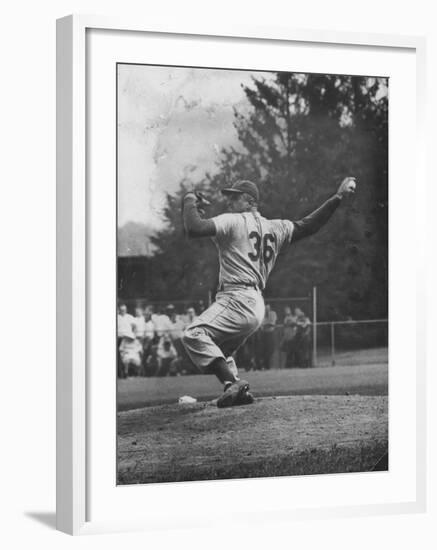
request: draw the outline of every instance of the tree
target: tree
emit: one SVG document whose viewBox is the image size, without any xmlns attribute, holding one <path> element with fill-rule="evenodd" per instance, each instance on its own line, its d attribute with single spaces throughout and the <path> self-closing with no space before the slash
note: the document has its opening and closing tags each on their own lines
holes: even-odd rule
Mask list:
<svg viewBox="0 0 437 550">
<path fill-rule="evenodd" d="M 210 195 L 215 205 L 210 215 L 219 212 L 222 202 L 220 189 L 236 179 L 252 179 L 259 184 L 261 195 L 260 211 L 267 217 L 298 219 L 310 211 L 335 191 L 337 185 L 345 175 L 356 175 L 359 182 L 358 193 L 349 206 L 340 209 L 326 227 L 316 235 L 297 244 L 279 258 L 268 285 L 267 294 L 271 296 L 305 295 L 314 284 L 320 287 L 322 315 L 328 318 L 385 316 L 387 312 L 388 165 L 387 82 L 382 78 L 284 73 L 276 73 L 272 79 L 254 78 L 251 86 L 243 87 L 251 108 L 246 115 L 235 110 L 235 125 L 241 147 L 223 150 L 216 172 L 194 183 Z M 202 290 L 213 287 L 217 277 L 217 263 L 214 249 L 209 241 L 198 240 L 194 243 L 184 240 L 180 212 L 180 202 L 190 183 L 185 180 L 176 196 L 168 196 L 165 215 L 169 224 L 152 241 L 159 251 L 152 259 L 162 276 L 159 284 L 178 290 L 181 297 L 194 298 Z"/>
</svg>

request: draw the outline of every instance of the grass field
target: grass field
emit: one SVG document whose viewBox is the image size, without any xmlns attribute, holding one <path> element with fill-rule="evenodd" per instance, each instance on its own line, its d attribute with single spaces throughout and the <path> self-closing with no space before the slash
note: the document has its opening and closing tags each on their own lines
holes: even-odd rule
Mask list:
<svg viewBox="0 0 437 550">
<path fill-rule="evenodd" d="M 356 350 L 342 351 L 336 350 L 333 358 L 330 349 L 321 349 L 318 351 L 317 364 L 321 367 L 332 366 L 332 360 L 334 359 L 336 365 L 343 366 L 359 366 L 375 364 L 388 364 L 388 350 L 387 346 L 382 348 L 376 348 Z"/>
<path fill-rule="evenodd" d="M 253 405 L 228 409 L 217 409 L 214 400 L 222 389 L 214 376 L 205 375 L 158 378 L 134 378 L 118 381 L 118 409 L 117 468 L 119 484 L 200 480 L 369 471 L 388 451 L 388 365 L 384 363 L 307 369 L 261 371 L 242 373 L 249 381 L 256 400 Z M 195 397 L 199 401 L 191 405 L 178 405 L 178 398 L 184 395 Z"/>
<path fill-rule="evenodd" d="M 344 395 L 344 393 L 366 395 L 387 395 L 388 389 L 388 364 L 374 364 L 372 365 L 325 367 L 308 369 L 288 369 L 242 373 L 240 374 L 249 381 L 254 395 L 260 397 L 284 395 Z M 187 376 L 159 378 L 132 378 L 118 381 L 118 410 L 121 411 L 154 405 L 176 403 L 181 395 L 189 395 L 201 401 L 213 400 L 220 392 L 222 388 L 214 376 L 202 375 Z"/>
</svg>

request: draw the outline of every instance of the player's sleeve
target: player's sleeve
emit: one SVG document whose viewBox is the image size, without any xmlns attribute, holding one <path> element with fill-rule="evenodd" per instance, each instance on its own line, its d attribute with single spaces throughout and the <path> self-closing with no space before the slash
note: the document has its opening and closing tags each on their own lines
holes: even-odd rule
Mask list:
<svg viewBox="0 0 437 550">
<path fill-rule="evenodd" d="M 211 220 L 202 218 L 198 209 L 198 203 L 196 197 L 191 192 L 185 196 L 182 202 L 182 210 L 183 226 L 186 234 L 189 238 L 206 237 L 213 237 L 215 234 L 215 227 Z"/>
<path fill-rule="evenodd" d="M 284 244 L 290 244 L 292 240 L 294 232 L 294 223 L 289 220 L 279 220 L 276 229 L 276 235 L 278 239 L 279 244 L 279 248 Z"/>
<path fill-rule="evenodd" d="M 216 232 L 216 238 L 220 239 L 230 236 L 235 229 L 237 225 L 238 220 L 235 214 L 228 213 L 226 214 L 222 214 L 211 219 L 215 226 Z"/>
<path fill-rule="evenodd" d="M 300 220 L 292 222 L 294 226 L 293 242 L 300 239 L 311 235 L 315 233 L 326 224 L 341 202 L 341 197 L 338 195 L 334 195 L 326 201 L 317 209 Z"/>
</svg>

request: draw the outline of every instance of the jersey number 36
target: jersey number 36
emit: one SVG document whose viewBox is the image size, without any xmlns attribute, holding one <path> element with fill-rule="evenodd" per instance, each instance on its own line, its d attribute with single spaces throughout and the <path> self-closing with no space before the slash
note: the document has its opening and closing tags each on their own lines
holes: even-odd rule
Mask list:
<svg viewBox="0 0 437 550">
<path fill-rule="evenodd" d="M 268 233 L 265 234 L 262 239 L 258 232 L 252 231 L 249 235 L 249 239 L 253 240 L 253 244 L 255 252 L 248 254 L 249 258 L 254 262 L 259 260 L 261 252 L 261 241 L 262 243 L 262 250 L 263 262 L 267 265 L 272 259 L 274 255 L 274 249 L 269 245 L 274 243 L 275 239 L 273 235 Z"/>
</svg>

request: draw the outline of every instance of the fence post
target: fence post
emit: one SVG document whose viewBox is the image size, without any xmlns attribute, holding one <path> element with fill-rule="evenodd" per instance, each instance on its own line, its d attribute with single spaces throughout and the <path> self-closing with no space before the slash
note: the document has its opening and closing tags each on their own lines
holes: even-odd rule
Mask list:
<svg viewBox="0 0 437 550">
<path fill-rule="evenodd" d="M 316 367 L 317 365 L 317 288 L 315 285 L 313 288 L 313 345 L 313 362 L 312 360 L 313 365 L 311 366 Z"/>
<path fill-rule="evenodd" d="M 331 322 L 331 365 L 334 366 L 335 366 L 335 333 L 334 323 Z"/>
</svg>

